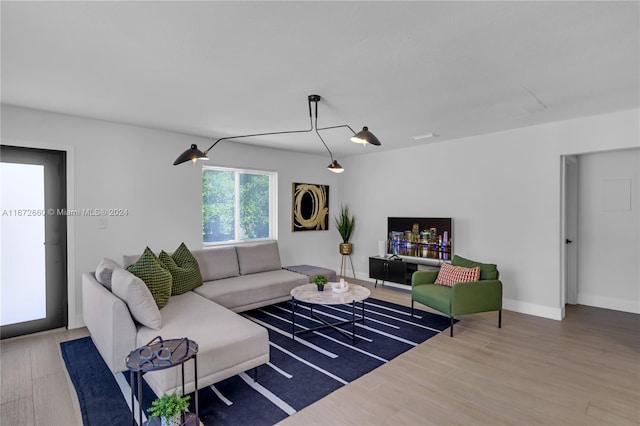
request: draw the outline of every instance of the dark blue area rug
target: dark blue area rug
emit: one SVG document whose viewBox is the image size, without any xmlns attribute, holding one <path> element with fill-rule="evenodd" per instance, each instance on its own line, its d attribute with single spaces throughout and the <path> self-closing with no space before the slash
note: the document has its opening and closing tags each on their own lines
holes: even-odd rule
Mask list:
<svg viewBox="0 0 640 426">
<path fill-rule="evenodd" d="M 206 425 L 272 425 L 396 357 L 449 327 L 449 318 L 417 310 L 414 317 L 410 317 L 410 308 L 371 298 L 365 302 L 366 320 L 356 326 L 356 344 L 331 328 L 302 334 L 291 340 L 291 303 L 285 302 L 241 314 L 269 329 L 270 363 L 258 367 L 257 384 L 245 373 L 230 378 L 199 391 L 199 419 Z M 84 425 L 131 424 L 129 372 L 113 375 L 103 361 L 90 337 L 61 343 L 62 356 L 78 395 Z M 314 306 L 314 312 L 329 321 L 350 320 L 351 305 L 333 306 Z M 299 304 L 296 308 L 296 331 L 317 327 L 319 322 L 309 316 L 309 308 Z M 144 382 L 142 407 L 146 411 L 155 396 Z M 343 330 L 350 332 L 352 326 L 346 325 Z"/>
</svg>

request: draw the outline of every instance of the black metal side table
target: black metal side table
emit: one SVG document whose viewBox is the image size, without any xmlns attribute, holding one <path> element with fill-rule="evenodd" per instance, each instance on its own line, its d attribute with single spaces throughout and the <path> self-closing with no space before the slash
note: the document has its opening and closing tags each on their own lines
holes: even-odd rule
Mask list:
<svg viewBox="0 0 640 426">
<path fill-rule="evenodd" d="M 182 395 L 185 395 L 184 365 L 189 359 L 194 359 L 195 405 L 195 413 L 187 412 L 183 414 L 182 425 L 199 425 L 198 413 L 197 360 L 198 344 L 194 341 L 187 338 L 163 340 L 159 335 L 146 345 L 132 351 L 126 358 L 126 365 L 130 373 L 131 400 L 132 414 L 132 425 L 135 425 L 134 384 L 137 379 L 138 397 L 138 411 L 139 425 L 142 425 L 142 377 L 145 373 L 175 367 L 180 365 L 182 369 Z M 146 425 L 152 425 L 156 419 L 160 425 L 159 417 L 147 421 Z"/>
</svg>

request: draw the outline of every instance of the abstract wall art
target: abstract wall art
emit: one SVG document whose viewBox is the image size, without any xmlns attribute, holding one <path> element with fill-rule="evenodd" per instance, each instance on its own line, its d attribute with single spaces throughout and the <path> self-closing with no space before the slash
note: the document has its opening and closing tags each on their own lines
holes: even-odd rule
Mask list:
<svg viewBox="0 0 640 426">
<path fill-rule="evenodd" d="M 293 189 L 292 198 L 293 202 L 292 215 L 292 232 L 307 231 L 328 230 L 329 216 L 329 185 L 301 183 L 293 183 Z"/>
</svg>

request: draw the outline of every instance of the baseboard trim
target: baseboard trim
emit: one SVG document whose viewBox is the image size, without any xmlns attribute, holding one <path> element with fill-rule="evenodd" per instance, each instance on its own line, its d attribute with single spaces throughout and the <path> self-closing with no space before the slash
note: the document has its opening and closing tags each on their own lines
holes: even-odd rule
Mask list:
<svg viewBox="0 0 640 426">
<path fill-rule="evenodd" d="M 577 294 L 577 304 L 583 305 L 619 311 L 637 314 L 640 314 L 640 301 L 626 300 L 600 296 Z"/>
<path fill-rule="evenodd" d="M 556 308 L 535 304 L 519 301 L 508 299 L 503 299 L 503 308 L 509 310 L 525 314 L 533 315 L 560 321 L 563 319 L 563 313 L 560 307 Z"/>
</svg>

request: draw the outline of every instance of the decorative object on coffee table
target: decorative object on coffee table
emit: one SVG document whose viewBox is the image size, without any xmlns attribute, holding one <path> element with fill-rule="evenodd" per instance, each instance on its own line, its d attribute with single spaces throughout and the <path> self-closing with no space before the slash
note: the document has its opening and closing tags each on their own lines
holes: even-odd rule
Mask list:
<svg viewBox="0 0 640 426">
<path fill-rule="evenodd" d="M 132 351 L 127 357 L 125 362 L 130 374 L 132 418 L 132 424 L 135 424 L 134 395 L 134 380 L 137 380 L 138 398 L 138 424 L 142 426 L 142 377 L 145 373 L 181 366 L 182 380 L 182 394 L 185 395 L 184 376 L 184 364 L 192 358 L 194 362 L 194 385 L 197 390 L 197 353 L 199 348 L 196 342 L 187 338 L 163 340 L 159 335 L 147 344 Z M 195 392 L 195 413 L 186 412 L 180 417 L 184 417 L 180 424 L 185 425 L 198 425 L 198 392 Z M 147 426 L 154 424 L 152 418 L 147 424 Z"/>
<path fill-rule="evenodd" d="M 326 275 L 322 274 L 318 274 L 314 276 L 311 278 L 312 283 L 316 284 L 318 292 L 319 291 L 324 291 L 324 287 L 327 282 L 328 282 L 328 278 Z"/>
<path fill-rule="evenodd" d="M 351 255 L 353 251 L 353 246 L 350 240 L 353 234 L 355 226 L 355 217 L 351 215 L 348 206 L 342 204 L 341 208 L 340 215 L 334 218 L 337 229 L 343 241 L 339 246 L 339 250 L 342 257 L 340 273 L 341 277 L 346 275 L 346 267 L 347 265 L 345 256 L 348 256 L 351 266 L 354 279 L 356 278 Z"/>
<path fill-rule="evenodd" d="M 349 284 L 342 277 L 339 282 L 332 282 L 331 285 L 331 291 L 335 293 L 343 293 L 349 290 Z"/>
</svg>

